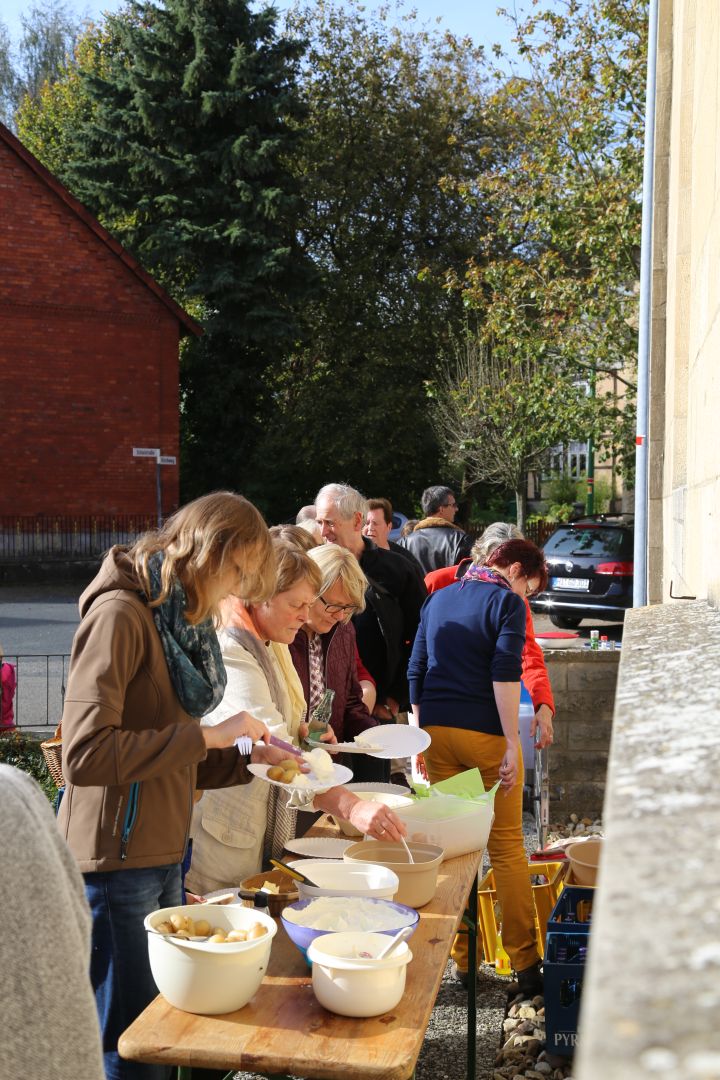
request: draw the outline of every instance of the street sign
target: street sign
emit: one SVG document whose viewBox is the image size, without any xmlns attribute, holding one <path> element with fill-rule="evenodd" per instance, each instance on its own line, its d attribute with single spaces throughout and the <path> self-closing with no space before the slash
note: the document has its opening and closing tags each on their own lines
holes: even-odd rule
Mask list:
<svg viewBox="0 0 720 1080">
<path fill-rule="evenodd" d="M 175 456 L 160 456 L 158 459 L 160 465 L 176 465 L 177 461 Z"/>
<path fill-rule="evenodd" d="M 147 448 L 133 447 L 133 457 L 148 458 L 152 458 L 156 459 L 160 457 L 160 452 L 159 448 Z"/>
</svg>

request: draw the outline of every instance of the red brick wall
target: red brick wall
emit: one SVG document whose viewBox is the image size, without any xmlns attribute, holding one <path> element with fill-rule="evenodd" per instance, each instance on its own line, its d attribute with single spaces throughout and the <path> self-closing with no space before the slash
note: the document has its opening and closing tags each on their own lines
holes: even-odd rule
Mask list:
<svg viewBox="0 0 720 1080">
<path fill-rule="evenodd" d="M 170 309 L 12 149 L 0 141 L 0 514 L 71 513 L 98 514 L 155 513 L 155 462 L 131 457 L 133 446 L 160 447 L 163 454 L 179 456 L 178 376 L 179 322 Z M 178 505 L 178 466 L 162 467 L 164 512 Z"/>
</svg>

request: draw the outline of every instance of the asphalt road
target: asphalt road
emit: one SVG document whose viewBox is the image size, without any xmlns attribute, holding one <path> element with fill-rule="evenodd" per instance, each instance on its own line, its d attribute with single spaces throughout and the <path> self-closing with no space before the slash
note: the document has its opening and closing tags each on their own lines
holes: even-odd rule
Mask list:
<svg viewBox="0 0 720 1080">
<path fill-rule="evenodd" d="M 79 622 L 78 599 L 85 585 L 79 583 L 56 583 L 51 585 L 29 585 L 3 586 L 0 590 L 0 640 L 7 658 L 12 662 L 17 662 L 18 688 L 16 699 L 16 722 L 23 727 L 46 727 L 55 725 L 60 714 L 64 682 L 67 672 L 67 660 L 62 659 L 70 654 L 74 632 Z M 582 648 L 592 629 L 597 628 L 612 641 L 622 639 L 622 624 L 583 620 L 575 637 L 567 639 L 566 647 Z M 556 630 L 547 616 L 537 614 L 534 618 L 536 633 Z"/>
</svg>

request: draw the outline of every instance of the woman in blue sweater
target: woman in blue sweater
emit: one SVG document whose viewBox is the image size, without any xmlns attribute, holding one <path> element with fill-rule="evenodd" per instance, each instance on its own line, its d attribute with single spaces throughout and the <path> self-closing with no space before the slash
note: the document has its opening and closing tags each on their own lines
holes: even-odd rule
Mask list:
<svg viewBox="0 0 720 1080">
<path fill-rule="evenodd" d="M 547 573 L 542 552 L 528 540 L 510 540 L 497 547 L 482 567 L 474 563 L 460 581 L 430 595 L 423 606 L 408 671 L 414 722 L 428 731 L 433 741 L 423 756 L 432 784 L 477 766 L 488 789 L 501 779 L 502 793 L 495 799 L 495 817 L 487 843 L 502 911 L 503 941 L 517 975 L 519 990 L 527 996 L 542 992 L 542 978 L 534 924 L 534 908 L 522 833 L 522 787 L 523 765 L 518 726 L 522 650 L 525 642 L 525 597 L 546 587 Z M 456 978 L 467 984 L 467 937 L 459 934 L 452 949 Z"/>
</svg>

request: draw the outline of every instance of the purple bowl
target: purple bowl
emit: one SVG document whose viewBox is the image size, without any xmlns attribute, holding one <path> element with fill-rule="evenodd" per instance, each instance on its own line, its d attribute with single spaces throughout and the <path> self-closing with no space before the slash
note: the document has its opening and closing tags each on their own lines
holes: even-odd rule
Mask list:
<svg viewBox="0 0 720 1080">
<path fill-rule="evenodd" d="M 281 915 L 281 921 L 286 932 L 292 941 L 303 955 L 308 965 L 312 966 L 307 957 L 307 950 L 312 941 L 326 934 L 337 931 L 320 930 L 300 925 L 285 919 L 285 912 L 289 910 L 300 911 L 321 898 L 313 897 L 286 906 Z M 364 903 L 380 905 L 386 908 L 390 908 L 404 916 L 412 916 L 412 922 L 408 924 L 415 932 L 420 918 L 419 914 L 414 908 L 384 899 L 365 897 L 347 897 L 348 904 L 360 900 Z M 397 933 L 400 926 L 393 929 L 376 931 L 391 936 Z"/>
</svg>

